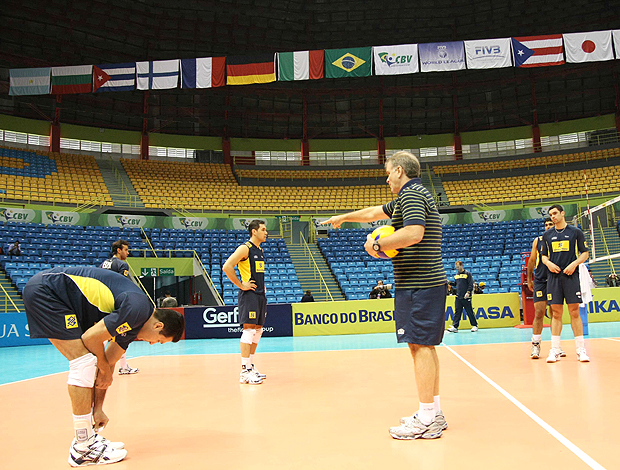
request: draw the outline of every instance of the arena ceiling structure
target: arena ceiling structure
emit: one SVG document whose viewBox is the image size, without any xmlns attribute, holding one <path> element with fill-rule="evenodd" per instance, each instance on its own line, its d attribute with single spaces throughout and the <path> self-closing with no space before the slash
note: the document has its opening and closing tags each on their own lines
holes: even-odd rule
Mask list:
<svg viewBox="0 0 620 470">
<path fill-rule="evenodd" d="M 97 127 L 142 131 L 145 92 L 139 90 L 115 93 L 64 95 L 58 104 L 54 95 L 30 96 L 8 96 L 8 70 L 14 68 L 78 65 L 283 52 L 289 51 L 464 40 L 620 29 L 620 1 L 574 0 L 521 1 L 497 0 L 421 0 L 402 2 L 319 0 L 237 0 L 172 2 L 164 0 L 32 0 L 28 2 L 4 0 L 0 34 L 0 114 L 52 121 L 57 107 L 61 108 L 61 122 Z M 532 125 L 535 111 L 540 124 L 619 112 L 618 91 L 620 60 L 526 69 L 510 68 L 356 78 L 327 79 L 201 89 L 151 90 L 148 95 L 148 131 L 187 135 L 287 139 L 302 139 L 305 115 L 308 139 L 378 137 L 382 124 L 383 136 L 409 136 L 459 132 Z"/>
</svg>

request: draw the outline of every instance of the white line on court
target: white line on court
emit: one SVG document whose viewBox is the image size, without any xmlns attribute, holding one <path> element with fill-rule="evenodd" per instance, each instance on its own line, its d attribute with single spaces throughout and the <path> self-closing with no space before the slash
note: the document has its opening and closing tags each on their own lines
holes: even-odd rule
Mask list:
<svg viewBox="0 0 620 470">
<path fill-rule="evenodd" d="M 0 387 L 2 386 L 15 384 L 34 380 L 38 379 L 52 376 L 64 373 L 68 373 L 68 369 L 67 371 L 60 372 L 43 375 L 38 376 L 20 380 L 9 382 L 4 383 L 0 383 Z"/>
<path fill-rule="evenodd" d="M 604 339 L 612 341 L 620 342 L 620 339 L 610 338 L 602 338 Z"/>
<path fill-rule="evenodd" d="M 447 349 L 482 378 L 503 395 L 516 406 L 555 438 L 578 457 L 592 469 L 601 470 L 606 469 L 584 452 L 543 420 L 491 379 L 461 356 L 454 350 L 451 347 L 443 345 Z"/>
</svg>

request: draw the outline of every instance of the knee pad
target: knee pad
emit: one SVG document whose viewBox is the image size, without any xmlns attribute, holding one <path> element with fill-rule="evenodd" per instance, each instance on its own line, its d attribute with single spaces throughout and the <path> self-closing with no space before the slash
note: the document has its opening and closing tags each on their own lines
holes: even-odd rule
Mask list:
<svg viewBox="0 0 620 470">
<path fill-rule="evenodd" d="M 70 385 L 86 388 L 93 388 L 95 382 L 97 367 L 97 357 L 91 353 L 85 355 L 70 361 L 69 363 L 70 367 L 67 384 Z"/>
<path fill-rule="evenodd" d="M 248 344 L 252 344 L 256 329 L 244 329 L 242 334 L 241 337 L 241 343 Z"/>
<path fill-rule="evenodd" d="M 257 344 L 262 336 L 263 332 L 263 327 L 256 329 L 255 332 L 252 342 L 256 344 Z"/>
</svg>

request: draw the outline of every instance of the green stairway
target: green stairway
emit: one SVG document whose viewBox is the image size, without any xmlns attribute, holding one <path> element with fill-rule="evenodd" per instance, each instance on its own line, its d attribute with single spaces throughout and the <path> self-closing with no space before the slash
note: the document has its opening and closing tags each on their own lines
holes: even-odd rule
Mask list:
<svg viewBox="0 0 620 470">
<path fill-rule="evenodd" d="M 287 244 L 287 248 L 296 271 L 299 281 L 304 292 L 310 289 L 315 301 L 322 301 L 331 300 L 327 294 L 319 276 L 318 276 L 307 252 L 307 250 L 304 256 L 304 247 L 300 245 Z M 308 244 L 315 262 L 334 300 L 346 300 L 333 274 L 316 244 Z"/>
<path fill-rule="evenodd" d="M 0 289 L 0 313 L 24 312 L 24 306 L 22 298 L 15 287 L 11 283 L 10 279 L 6 275 L 4 271 L 0 270 L 0 283 L 5 290 Z M 6 291 L 17 307 L 17 311 L 11 302 L 7 297 L 4 291 Z"/>
</svg>

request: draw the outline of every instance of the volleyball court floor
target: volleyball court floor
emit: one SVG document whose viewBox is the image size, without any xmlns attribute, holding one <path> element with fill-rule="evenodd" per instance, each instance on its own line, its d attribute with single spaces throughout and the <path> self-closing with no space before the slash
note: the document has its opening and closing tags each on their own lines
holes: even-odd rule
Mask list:
<svg viewBox="0 0 620 470">
<path fill-rule="evenodd" d="M 562 346 L 568 355 L 555 365 L 544 362 L 549 349 L 549 329 L 545 327 L 542 359 L 530 360 L 530 329 L 495 329 L 446 335 L 438 352 L 441 363 L 441 402 L 449 427 L 439 440 L 394 441 L 387 430 L 418 408 L 411 356 L 406 346 L 397 345 L 394 334 L 283 338 L 262 338 L 256 358 L 258 368 L 269 376 L 261 386 L 239 385 L 239 340 L 188 340 L 176 344 L 154 345 L 135 343 L 129 348 L 130 366 L 141 368 L 139 375 L 115 376 L 104 408 L 111 421 L 102 434 L 112 440 L 124 440 L 128 453 L 126 460 L 108 467 L 116 470 L 205 469 L 382 469 L 387 468 L 430 469 L 620 468 L 615 442 L 620 436 L 618 391 L 620 387 L 620 323 L 592 323 L 586 344 L 592 363 L 578 363 L 569 324 L 564 326 Z M 67 361 L 51 346 L 0 348 L 0 469 L 65 469 L 72 432 L 71 411 L 66 385 Z"/>
</svg>

